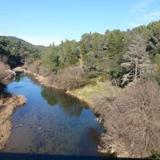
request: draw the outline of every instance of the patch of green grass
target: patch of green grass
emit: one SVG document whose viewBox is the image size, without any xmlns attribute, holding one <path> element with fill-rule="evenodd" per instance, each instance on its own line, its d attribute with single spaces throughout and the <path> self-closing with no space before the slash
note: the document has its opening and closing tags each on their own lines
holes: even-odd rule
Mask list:
<svg viewBox="0 0 160 160">
<path fill-rule="evenodd" d="M 121 89 L 118 87 L 112 86 L 111 82 L 108 80 L 104 82 L 101 82 L 97 79 L 95 84 L 89 84 L 83 87 L 78 89 L 72 90 L 73 94 L 75 94 L 83 98 L 89 100 L 93 98 L 91 97 L 99 96 L 114 97 L 119 93 Z"/>
<path fill-rule="evenodd" d="M 155 64 L 160 65 L 160 54 L 156 54 L 154 58 L 154 62 Z"/>
</svg>

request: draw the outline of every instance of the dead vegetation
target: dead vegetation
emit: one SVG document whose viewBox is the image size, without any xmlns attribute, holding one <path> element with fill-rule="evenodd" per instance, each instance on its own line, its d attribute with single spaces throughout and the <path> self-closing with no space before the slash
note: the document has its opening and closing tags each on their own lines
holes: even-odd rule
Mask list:
<svg viewBox="0 0 160 160">
<path fill-rule="evenodd" d="M 0 84 L 1 87 L 4 83 L 5 84 L 9 83 L 11 79 L 15 76 L 15 73 L 9 69 L 11 68 L 6 64 L 2 62 L 0 62 L 0 82 L 1 86 Z"/>
<path fill-rule="evenodd" d="M 108 101 L 108 98 L 103 97 L 99 98 L 97 96 L 94 101 L 96 106 L 100 106 L 97 111 L 103 116 L 104 122 L 104 126 L 107 132 L 102 136 L 102 142 L 99 148 L 100 152 L 115 154 L 119 157 L 147 157 L 160 152 L 160 94 L 160 90 L 158 85 L 156 81 L 152 80 L 141 80 L 137 82 L 137 84 L 129 87 L 124 90 L 121 95 L 114 100 Z"/>
<path fill-rule="evenodd" d="M 2 62 L 0 62 L 0 82 L 3 82 L 4 79 L 6 75 L 5 76 L 5 71 L 10 68 L 5 64 Z"/>
<path fill-rule="evenodd" d="M 57 73 L 53 74 L 53 73 L 49 75 L 48 79 L 48 83 L 51 84 L 52 84 L 57 87 L 63 89 L 67 90 L 69 89 L 78 88 L 84 86 L 87 82 L 88 80 L 86 75 L 82 68 L 79 66 L 73 66 L 75 67 L 71 67 L 61 70 L 60 69 Z"/>
<path fill-rule="evenodd" d="M 29 65 L 27 63 L 26 66 L 24 68 L 30 72 L 33 73 L 37 73 L 35 74 L 43 76 L 46 80 L 47 78 L 47 84 L 53 86 L 57 88 L 66 90 L 70 89 L 77 88 L 84 86 L 88 82 L 88 78 L 86 74 L 82 68 L 81 69 L 80 65 L 71 66 L 63 69 L 61 69 L 57 71 L 52 71 L 48 69 L 43 66 L 42 67 L 41 61 L 40 61 L 33 63 Z"/>
<path fill-rule="evenodd" d="M 0 101 L 0 150 L 3 149 L 6 143 L 8 138 L 9 138 L 11 131 L 12 124 L 11 123 L 11 116 L 16 108 L 19 106 L 20 106 L 24 105 L 26 101 L 25 97 L 21 96 L 9 96 L 11 97 L 1 98 Z"/>
</svg>

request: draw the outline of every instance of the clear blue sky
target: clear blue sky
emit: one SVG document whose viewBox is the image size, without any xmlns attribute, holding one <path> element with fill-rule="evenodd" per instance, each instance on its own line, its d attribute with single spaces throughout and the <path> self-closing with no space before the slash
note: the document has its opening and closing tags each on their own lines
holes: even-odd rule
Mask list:
<svg viewBox="0 0 160 160">
<path fill-rule="evenodd" d="M 26 40 L 34 44 L 41 44 L 46 45 L 54 41 L 58 44 L 61 40 L 68 39 L 74 39 L 79 40 L 82 34 L 88 32 L 98 32 L 102 33 L 109 29 L 120 29 L 124 30 L 130 28 L 156 20 L 160 20 L 160 0 L 0 0 L 0 35 L 7 35 L 16 36 Z"/>
</svg>

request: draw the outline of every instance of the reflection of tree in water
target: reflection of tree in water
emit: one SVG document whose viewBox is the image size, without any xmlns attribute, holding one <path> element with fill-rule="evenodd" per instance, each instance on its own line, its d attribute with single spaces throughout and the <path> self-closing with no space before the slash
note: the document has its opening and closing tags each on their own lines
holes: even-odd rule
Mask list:
<svg viewBox="0 0 160 160">
<path fill-rule="evenodd" d="M 60 91 L 58 91 L 48 87 L 43 87 L 41 94 L 43 97 L 48 103 L 48 104 L 53 105 L 57 104 L 59 103 L 61 107 L 63 107 L 64 112 L 65 112 L 71 116 L 78 116 L 76 117 L 80 116 L 81 113 L 85 105 L 81 103 L 76 99 L 72 97 L 67 95 L 64 93 Z"/>
<path fill-rule="evenodd" d="M 42 97 L 46 100 L 49 105 L 54 105 L 58 103 L 56 96 L 57 98 L 56 93 L 57 92 L 54 92 L 51 88 L 43 87 L 41 93 Z"/>
</svg>

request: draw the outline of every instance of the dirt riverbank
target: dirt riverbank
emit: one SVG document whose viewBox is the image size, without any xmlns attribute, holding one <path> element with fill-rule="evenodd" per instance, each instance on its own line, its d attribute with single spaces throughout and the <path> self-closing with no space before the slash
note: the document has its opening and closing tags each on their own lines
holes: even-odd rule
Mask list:
<svg viewBox="0 0 160 160">
<path fill-rule="evenodd" d="M 17 107 L 24 105 L 26 102 L 26 101 L 25 97 L 21 96 L 11 96 L 9 97 L 1 98 L 0 101 L 0 150 L 3 149 L 10 135 L 12 126 L 11 121 L 11 116 Z"/>
</svg>

